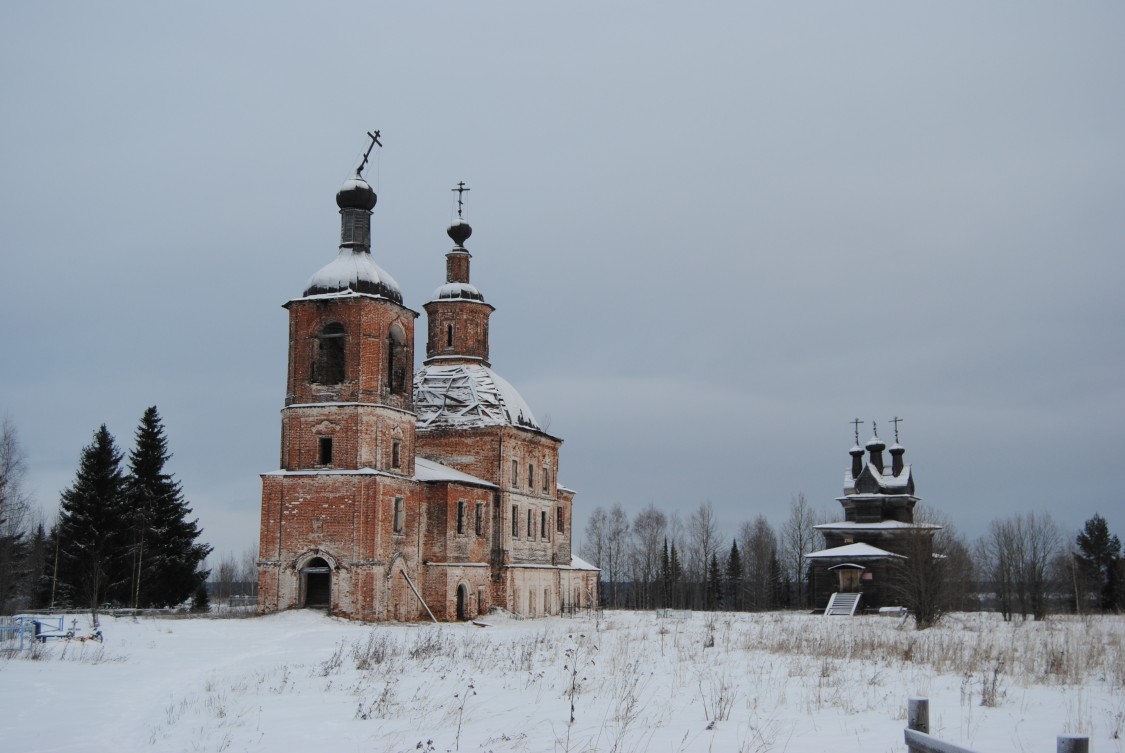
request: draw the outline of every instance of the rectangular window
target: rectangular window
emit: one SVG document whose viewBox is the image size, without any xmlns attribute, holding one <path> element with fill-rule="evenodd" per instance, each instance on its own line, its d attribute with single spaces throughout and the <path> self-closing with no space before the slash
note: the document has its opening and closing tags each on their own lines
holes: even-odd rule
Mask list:
<svg viewBox="0 0 1125 753">
<path fill-rule="evenodd" d="M 534 480 L 533 475 L 534 471 L 534 467 L 532 463 L 528 463 L 528 475 L 527 479 L 528 485 L 528 489 L 531 490 L 534 488 Z"/>
<path fill-rule="evenodd" d="M 477 502 L 475 509 L 475 534 L 479 536 L 483 535 L 484 505 L 482 502 Z"/>
<path fill-rule="evenodd" d="M 534 526 L 533 511 L 529 508 L 527 511 L 527 537 L 530 539 L 534 538 Z"/>
<path fill-rule="evenodd" d="M 518 538 L 519 534 L 519 514 L 517 505 L 512 505 L 512 538 Z"/>
<path fill-rule="evenodd" d="M 558 533 L 564 533 L 564 526 L 563 509 L 561 506 L 556 508 L 556 529 Z"/>
<path fill-rule="evenodd" d="M 332 459 L 333 441 L 331 437 L 318 437 L 318 464 L 323 465 L 331 465 Z"/>
<path fill-rule="evenodd" d="M 540 536 L 544 539 L 548 539 L 548 514 L 546 510 L 541 511 L 540 530 Z"/>
<path fill-rule="evenodd" d="M 401 464 L 401 440 L 396 439 L 392 443 L 392 455 L 391 464 L 392 468 L 400 468 Z"/>
<path fill-rule="evenodd" d="M 393 531 L 396 533 L 402 533 L 404 529 L 404 499 L 401 497 L 395 497 L 394 500 L 393 523 Z"/>
<path fill-rule="evenodd" d="M 457 534 L 464 534 L 465 502 L 466 501 L 460 500 L 457 503 L 457 509 L 456 530 Z"/>
<path fill-rule="evenodd" d="M 518 479 L 519 461 L 516 459 L 512 459 L 512 472 L 511 487 L 518 487 Z"/>
<path fill-rule="evenodd" d="M 549 470 L 545 465 L 542 470 L 542 489 L 543 493 L 549 493 Z"/>
</svg>

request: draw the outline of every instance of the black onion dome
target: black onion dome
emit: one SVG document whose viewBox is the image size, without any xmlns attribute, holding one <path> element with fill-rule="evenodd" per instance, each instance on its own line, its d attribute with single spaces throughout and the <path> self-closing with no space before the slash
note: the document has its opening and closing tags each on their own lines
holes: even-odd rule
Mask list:
<svg viewBox="0 0 1125 753">
<path fill-rule="evenodd" d="M 472 229 L 469 223 L 459 217 L 447 230 L 447 234 L 454 242 L 459 247 L 464 247 L 464 243 L 472 235 Z"/>
<path fill-rule="evenodd" d="M 371 211 L 377 203 L 377 195 L 370 185 L 360 177 L 356 176 L 346 181 L 335 197 L 339 208 L 343 209 L 350 208 Z"/>
<path fill-rule="evenodd" d="M 876 435 L 871 438 L 865 445 L 867 450 L 871 451 L 880 452 L 886 448 L 885 443 Z"/>
</svg>

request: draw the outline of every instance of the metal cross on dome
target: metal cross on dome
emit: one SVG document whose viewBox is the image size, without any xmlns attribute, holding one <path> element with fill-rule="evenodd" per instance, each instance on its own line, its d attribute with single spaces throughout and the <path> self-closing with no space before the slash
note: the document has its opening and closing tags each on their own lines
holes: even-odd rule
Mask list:
<svg viewBox="0 0 1125 753">
<path fill-rule="evenodd" d="M 381 139 L 381 132 L 378 130 L 368 131 L 367 136 L 371 139 L 371 143 L 368 147 L 359 166 L 356 168 L 356 177 L 359 178 L 368 161 L 373 148 L 377 145 L 382 147 Z"/>
<path fill-rule="evenodd" d="M 904 420 L 896 416 L 891 420 L 894 425 L 895 439 L 896 445 L 899 441 L 899 435 L 898 424 Z"/>
<path fill-rule="evenodd" d="M 855 441 L 856 445 L 859 445 L 859 427 L 864 422 L 857 418 L 851 421 L 854 425 L 855 437 Z"/>
<path fill-rule="evenodd" d="M 464 192 L 470 191 L 471 189 L 467 187 L 463 180 L 457 184 L 457 187 L 450 190 L 458 193 L 458 218 L 462 218 L 462 213 L 463 201 L 462 197 Z"/>
</svg>

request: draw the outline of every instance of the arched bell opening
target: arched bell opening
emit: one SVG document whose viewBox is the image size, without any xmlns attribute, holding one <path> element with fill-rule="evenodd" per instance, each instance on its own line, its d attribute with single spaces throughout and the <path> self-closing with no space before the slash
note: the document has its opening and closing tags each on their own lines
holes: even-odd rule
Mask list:
<svg viewBox="0 0 1125 753">
<path fill-rule="evenodd" d="M 302 607 L 312 609 L 331 609 L 331 593 L 332 568 L 326 560 L 320 557 L 313 557 L 300 569 L 302 592 L 303 596 Z"/>
</svg>

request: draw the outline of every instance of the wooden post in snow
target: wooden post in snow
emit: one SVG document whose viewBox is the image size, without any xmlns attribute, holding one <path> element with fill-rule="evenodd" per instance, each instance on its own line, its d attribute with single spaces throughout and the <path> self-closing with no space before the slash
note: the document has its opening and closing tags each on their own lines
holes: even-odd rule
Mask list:
<svg viewBox="0 0 1125 753">
<path fill-rule="evenodd" d="M 1088 737 L 1080 736 L 1059 736 L 1057 739 L 1057 753 L 1089 753 L 1089 742 Z"/>
<path fill-rule="evenodd" d="M 924 698 L 910 698 L 908 701 L 908 729 L 929 734 L 929 716 L 928 699 Z"/>
<path fill-rule="evenodd" d="M 910 698 L 908 701 L 908 712 L 907 729 L 913 731 L 929 734 L 929 716 L 928 699 L 924 698 Z M 909 753 L 924 753 L 922 749 L 916 747 L 909 744 L 909 738 L 907 739 Z"/>
</svg>

